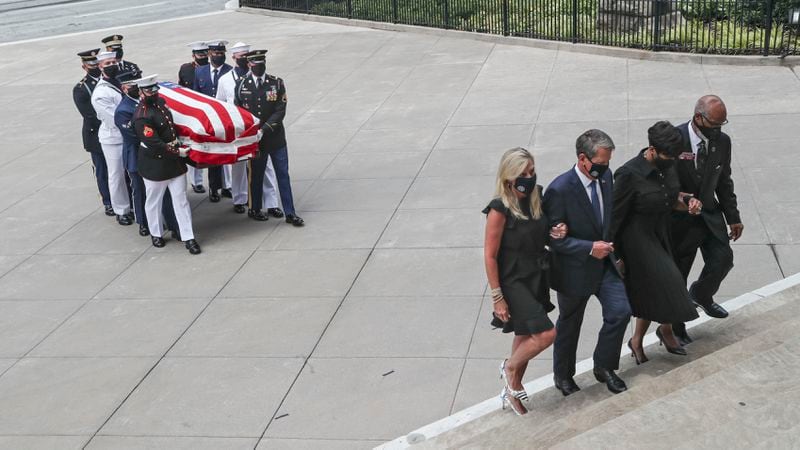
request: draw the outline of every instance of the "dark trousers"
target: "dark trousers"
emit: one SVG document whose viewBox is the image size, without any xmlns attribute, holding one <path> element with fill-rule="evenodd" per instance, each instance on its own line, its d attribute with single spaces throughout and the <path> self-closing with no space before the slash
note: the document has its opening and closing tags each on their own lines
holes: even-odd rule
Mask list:
<svg viewBox="0 0 800 450">
<path fill-rule="evenodd" d="M 247 161 L 248 181 L 248 208 L 257 211 L 261 209 L 263 204 L 263 185 L 267 161 L 267 154 L 258 154 L 260 155 Z"/>
<path fill-rule="evenodd" d="M 631 310 L 623 282 L 611 266 L 606 263 L 602 280 L 596 294 L 602 308 L 603 324 L 599 334 L 593 357 L 595 367 L 600 367 L 612 370 L 618 370 L 621 350 L 625 332 L 631 316 Z M 580 333 L 586 306 L 590 297 L 570 297 L 559 292 L 557 296 L 559 308 L 559 315 L 556 326 L 556 334 L 553 353 L 554 375 L 559 379 L 570 378 L 575 375 L 576 356 Z"/>
<path fill-rule="evenodd" d="M 213 166 L 208 168 L 208 172 L 209 186 L 211 192 L 217 192 L 223 188 L 223 170 L 222 166 Z"/>
<path fill-rule="evenodd" d="M 89 152 L 91 156 L 93 167 L 93 169 L 99 193 L 100 193 L 103 205 L 107 206 L 111 206 L 110 193 L 108 183 L 108 171 L 105 158 L 102 152 Z"/>
<path fill-rule="evenodd" d="M 702 217 L 695 217 L 690 220 L 681 221 L 673 224 L 673 259 L 687 282 L 699 247 L 704 261 L 704 266 L 699 277 L 691 286 L 689 290 L 692 297 L 699 303 L 707 306 L 711 304 L 722 282 L 733 267 L 733 253 L 728 241 L 722 241 L 714 235 Z"/>
<path fill-rule="evenodd" d="M 289 173 L 288 152 L 286 145 L 269 153 L 269 157 L 271 158 L 275 172 L 282 205 L 284 212 L 288 215 L 294 215 L 295 213 Z"/>
<path fill-rule="evenodd" d="M 132 203 L 136 224 L 147 226 L 147 221 L 144 204 L 145 204 L 145 186 L 142 177 L 136 172 L 127 172 L 130 180 L 131 201 Z"/>
<path fill-rule="evenodd" d="M 175 215 L 173 205 L 169 188 L 167 188 L 164 196 L 162 202 L 162 214 L 164 218 L 164 222 L 169 230 L 179 233 L 180 229 Z"/>
</svg>

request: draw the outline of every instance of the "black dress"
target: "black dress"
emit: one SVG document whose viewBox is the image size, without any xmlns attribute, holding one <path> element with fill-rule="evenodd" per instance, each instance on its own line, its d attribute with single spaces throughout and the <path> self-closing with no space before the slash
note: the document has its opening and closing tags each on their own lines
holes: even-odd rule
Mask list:
<svg viewBox="0 0 800 450">
<path fill-rule="evenodd" d="M 679 194 L 679 184 L 673 169 L 667 169 L 666 175 L 653 166 L 644 158 L 643 151 L 616 171 L 613 196 L 613 221 L 611 230 L 618 256 L 623 259 L 626 271 L 624 280 L 628 297 L 635 317 L 662 323 L 687 322 L 699 317 L 689 297 L 685 282 L 672 257 L 669 228 L 671 213 Z"/>
<path fill-rule="evenodd" d="M 548 220 L 544 214 L 538 219 L 531 218 L 529 202 L 522 202 L 521 209 L 529 219 L 523 220 L 516 217 L 506 208 L 500 198 L 495 198 L 482 212 L 488 214 L 492 208 L 506 215 L 506 221 L 497 258 L 501 288 L 508 306 L 511 319 L 505 323 L 493 316 L 492 325 L 502 329 L 504 333 L 513 332 L 517 335 L 528 335 L 541 333 L 555 327 L 546 314 L 554 309 L 549 297 L 549 285 L 547 273 L 549 267 L 546 247 L 549 231 Z M 538 187 L 535 195 L 541 195 L 541 187 Z"/>
</svg>

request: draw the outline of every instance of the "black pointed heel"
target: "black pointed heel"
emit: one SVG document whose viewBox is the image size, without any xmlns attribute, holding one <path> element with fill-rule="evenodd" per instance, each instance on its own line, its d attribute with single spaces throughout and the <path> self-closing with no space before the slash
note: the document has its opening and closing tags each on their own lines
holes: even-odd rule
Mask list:
<svg viewBox="0 0 800 450">
<path fill-rule="evenodd" d="M 657 327 L 656 334 L 659 340 L 659 345 L 663 345 L 669 353 L 682 356 L 686 356 L 687 354 L 686 350 L 680 346 L 675 347 L 671 347 L 665 342 L 662 334 L 659 327 L 658 329 Z"/>
</svg>

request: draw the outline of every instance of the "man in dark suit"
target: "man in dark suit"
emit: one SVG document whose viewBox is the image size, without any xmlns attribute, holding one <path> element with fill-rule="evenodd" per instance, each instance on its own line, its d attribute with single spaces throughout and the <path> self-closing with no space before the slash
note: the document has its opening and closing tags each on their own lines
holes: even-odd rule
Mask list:
<svg viewBox="0 0 800 450">
<path fill-rule="evenodd" d="M 553 355 L 555 387 L 566 396 L 580 390 L 574 379 L 577 347 L 585 309 L 590 295 L 596 295 L 602 307 L 603 323 L 594 352 L 594 374 L 597 380 L 605 383 L 611 392 L 618 393 L 627 390 L 625 383 L 614 372 L 618 367 L 623 337 L 631 315 L 631 310 L 614 254 L 614 245 L 609 240 L 609 227 L 612 220 L 612 174 L 608 167 L 615 144 L 605 132 L 593 129 L 583 133 L 576 141 L 577 164 L 552 182 L 545 191 L 543 207 L 551 224 L 565 222 L 569 232 L 565 239 L 552 241 L 550 245 L 553 252 L 552 286 L 558 293 L 559 316 L 556 326 L 557 331 Z"/>
<path fill-rule="evenodd" d="M 196 67 L 194 81 L 192 89 L 208 96 L 215 98 L 218 86 L 219 79 L 233 68 L 225 62 L 227 41 L 223 40 L 208 41 L 207 44 L 210 64 Z M 223 187 L 223 170 L 221 166 L 213 166 L 208 168 L 209 188 L 209 200 L 212 202 L 220 202 L 220 191 Z"/>
<path fill-rule="evenodd" d="M 106 216 L 115 216 L 111 202 L 108 181 L 108 170 L 99 140 L 98 133 L 101 123 L 91 103 L 92 92 L 102 76 L 96 57 L 100 48 L 78 53 L 82 61 L 82 67 L 87 73 L 73 89 L 73 99 L 76 106 L 83 118 L 82 137 L 84 149 L 90 153 L 97 185 L 102 200 Z"/>
<path fill-rule="evenodd" d="M 674 212 L 671 225 L 672 233 L 673 258 L 687 281 L 699 247 L 705 263 L 700 276 L 689 288 L 690 298 L 711 317 L 726 318 L 729 312 L 712 300 L 722 282 L 733 266 L 733 254 L 729 241 L 740 239 L 744 228 L 738 208 L 731 172 L 731 141 L 729 136 L 720 130 L 727 122 L 727 111 L 724 103 L 718 96 L 708 95 L 697 100 L 692 120 L 678 127 L 683 136 L 685 150 L 679 157 L 676 168 L 682 192 L 690 193 L 702 202 L 703 207 L 700 215 L 690 215 L 684 212 Z M 673 324 L 674 333 L 685 344 L 691 343 L 691 339 L 686 332 L 684 324 Z"/>
</svg>

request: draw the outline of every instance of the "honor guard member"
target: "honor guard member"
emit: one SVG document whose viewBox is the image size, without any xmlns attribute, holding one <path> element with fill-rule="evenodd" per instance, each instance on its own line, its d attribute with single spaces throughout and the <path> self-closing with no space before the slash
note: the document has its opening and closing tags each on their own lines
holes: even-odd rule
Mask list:
<svg viewBox="0 0 800 450">
<path fill-rule="evenodd" d="M 115 124 L 120 130 L 123 140 L 122 158 L 124 167 L 130 178 L 131 196 L 135 221 L 139 226 L 139 235 L 148 237 L 149 233 L 144 207 L 145 190 L 143 181 L 137 170 L 136 158 L 138 153 L 139 141 L 132 127 L 131 121 L 134 112 L 139 102 L 139 91 L 135 81 L 136 77 L 130 72 L 118 74 L 117 78 L 121 83 L 123 94 L 122 99 L 117 108 L 114 115 Z"/>
<path fill-rule="evenodd" d="M 101 123 L 91 103 L 92 92 L 102 76 L 96 59 L 99 49 L 93 49 L 78 53 L 81 58 L 82 66 L 86 74 L 73 89 L 73 99 L 76 106 L 83 118 L 82 137 L 84 149 L 89 152 L 92 160 L 93 170 L 97 185 L 104 207 L 106 216 L 115 216 L 111 203 L 106 163 L 98 137 L 98 133 Z"/>
<path fill-rule="evenodd" d="M 145 206 L 153 247 L 165 247 L 160 214 L 165 191 L 169 190 L 181 238 L 185 240 L 185 246 L 191 254 L 201 253 L 201 248 L 194 238 L 190 206 L 186 194 L 186 165 L 181 157 L 185 155 L 178 140 L 171 113 L 166 106 L 165 101 L 159 97 L 156 75 L 152 75 L 136 81 L 140 90 L 141 100 L 134 114 L 133 123 L 135 131 L 141 142 L 138 155 L 138 168 L 146 189 L 146 201 Z"/>
<path fill-rule="evenodd" d="M 201 41 L 197 41 L 186 45 L 192 49 L 192 62 L 182 64 L 178 73 L 178 84 L 183 87 L 192 88 L 194 83 L 195 69 L 198 67 L 208 65 L 208 47 L 206 43 Z"/>
<path fill-rule="evenodd" d="M 219 79 L 216 98 L 227 103 L 234 103 L 234 91 L 237 81 L 247 75 L 249 68 L 246 55 L 250 50 L 250 45 L 238 41 L 230 50 L 235 63 L 234 68 Z M 245 213 L 248 200 L 247 161 L 241 161 L 231 165 L 226 165 L 225 168 L 231 167 L 231 178 L 232 194 L 235 212 L 241 214 Z M 277 183 L 272 163 L 267 157 L 267 162 L 263 186 L 263 207 L 267 209 L 268 214 L 278 218 L 283 217 L 283 213 L 279 207 L 276 188 Z"/>
<path fill-rule="evenodd" d="M 112 207 L 120 225 L 129 225 L 133 223 L 130 213 L 130 200 L 122 154 L 123 141 L 122 136 L 114 121 L 114 115 L 119 104 L 122 100 L 122 93 L 121 84 L 116 78 L 119 72 L 115 59 L 115 52 L 101 52 L 96 56 L 103 76 L 96 86 L 92 94 L 91 103 L 101 123 L 98 136 L 108 169 L 108 182 Z"/>
<path fill-rule="evenodd" d="M 266 74 L 265 56 L 268 50 L 257 50 L 247 53 L 250 74 L 238 81 L 235 88 L 235 104 L 248 110 L 260 119 L 262 135 L 259 145 L 259 155 L 249 161 L 249 174 L 250 188 L 248 216 L 256 220 L 268 220 L 267 214 L 261 211 L 262 200 L 261 195 L 267 157 L 272 160 L 276 174 L 282 205 L 285 212 L 286 222 L 298 227 L 304 225 L 304 221 L 295 214 L 288 167 L 288 155 L 283 121 L 286 113 L 287 99 L 286 90 L 283 80 L 275 76 Z"/>
<path fill-rule="evenodd" d="M 675 167 L 680 183 L 681 192 L 690 193 L 703 203 L 700 215 L 690 215 L 685 212 L 673 212 L 671 224 L 672 249 L 673 257 L 685 280 L 687 280 L 699 248 L 704 261 L 704 265 L 699 277 L 689 288 L 689 295 L 695 305 L 703 309 L 708 316 L 716 318 L 725 318 L 729 313 L 713 299 L 725 277 L 733 267 L 733 253 L 729 240 L 737 240 L 742 236 L 743 228 L 731 173 L 731 138 L 720 130 L 727 122 L 727 110 L 723 101 L 716 95 L 707 95 L 700 98 L 696 103 L 692 120 L 677 127 L 683 136 L 685 150 L 678 158 Z M 685 329 L 685 324 L 673 324 L 673 332 L 684 345 L 692 342 Z M 726 230 L 726 223 L 730 231 Z"/>
<path fill-rule="evenodd" d="M 122 46 L 123 35 L 115 34 L 102 39 L 102 43 L 106 46 L 106 50 L 110 52 L 114 52 L 117 65 L 118 65 L 120 73 L 131 72 L 137 78 L 141 77 L 142 72 L 136 64 L 132 62 L 123 60 L 123 56 L 124 52 Z"/>
<path fill-rule="evenodd" d="M 192 89 L 196 91 L 211 97 L 216 97 L 218 83 L 220 78 L 232 69 L 230 65 L 225 63 L 225 57 L 227 41 L 223 40 L 207 41 L 210 65 L 200 66 L 195 69 L 195 77 Z M 220 202 L 220 191 L 223 187 L 223 170 L 221 166 L 213 166 L 208 168 L 209 190 L 209 200 L 212 202 Z"/>
</svg>

